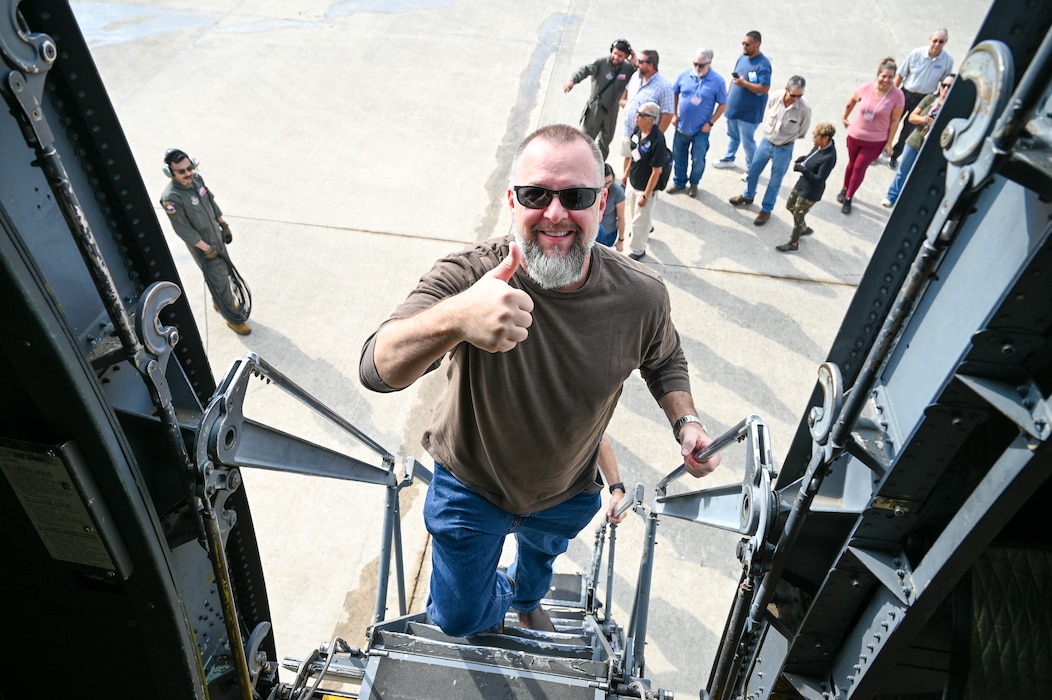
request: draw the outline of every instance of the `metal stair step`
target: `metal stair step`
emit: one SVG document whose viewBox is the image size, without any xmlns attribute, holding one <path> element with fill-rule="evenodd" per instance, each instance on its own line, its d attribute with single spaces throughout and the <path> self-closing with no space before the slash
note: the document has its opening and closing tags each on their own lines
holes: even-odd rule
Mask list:
<svg viewBox="0 0 1052 700">
<path fill-rule="evenodd" d="M 552 633 L 506 626 L 503 634 L 491 633 L 484 633 L 467 637 L 452 637 L 442 632 L 437 626 L 418 622 L 411 622 L 406 627 L 404 635 L 453 644 L 463 644 L 475 646 L 489 646 L 509 650 L 535 653 L 547 656 L 556 656 L 566 658 L 592 658 L 591 640 L 584 636 L 557 632 Z M 394 639 L 389 632 L 384 632 L 383 639 Z"/>
</svg>

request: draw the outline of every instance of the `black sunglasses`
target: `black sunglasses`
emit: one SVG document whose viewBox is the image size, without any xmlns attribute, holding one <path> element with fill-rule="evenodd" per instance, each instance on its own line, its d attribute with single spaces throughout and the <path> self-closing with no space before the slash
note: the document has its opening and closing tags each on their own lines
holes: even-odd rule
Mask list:
<svg viewBox="0 0 1052 700">
<path fill-rule="evenodd" d="M 530 209 L 543 209 L 549 206 L 555 196 L 559 198 L 561 205 L 568 210 L 582 210 L 591 207 L 595 202 L 598 194 L 603 188 L 576 187 L 559 190 L 550 189 L 542 186 L 526 185 L 526 186 L 513 186 L 518 202 L 523 206 Z"/>
</svg>

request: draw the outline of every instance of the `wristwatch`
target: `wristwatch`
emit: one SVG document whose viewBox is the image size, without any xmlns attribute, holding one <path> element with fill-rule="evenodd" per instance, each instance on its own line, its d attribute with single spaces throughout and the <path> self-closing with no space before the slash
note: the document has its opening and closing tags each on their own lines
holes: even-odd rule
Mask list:
<svg viewBox="0 0 1052 700">
<path fill-rule="evenodd" d="M 623 490 L 621 492 L 627 493 L 627 491 L 623 483 L 624 482 L 617 482 L 610 485 L 608 489 L 611 494 L 617 489 Z"/>
<path fill-rule="evenodd" d="M 677 443 L 681 442 L 680 435 L 680 431 L 682 427 L 688 423 L 696 423 L 700 425 L 703 431 L 707 432 L 704 424 L 697 416 L 688 414 L 681 417 L 674 423 L 672 428 L 674 437 Z"/>
</svg>

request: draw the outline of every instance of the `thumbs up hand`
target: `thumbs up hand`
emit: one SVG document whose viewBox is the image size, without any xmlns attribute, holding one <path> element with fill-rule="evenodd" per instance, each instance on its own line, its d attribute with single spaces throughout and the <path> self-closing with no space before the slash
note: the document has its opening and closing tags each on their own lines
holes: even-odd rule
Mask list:
<svg viewBox="0 0 1052 700">
<path fill-rule="evenodd" d="M 512 241 L 508 256 L 460 296 L 465 306 L 460 330 L 462 339 L 483 350 L 491 352 L 507 352 L 526 339 L 532 320 L 533 300 L 526 292 L 511 287 L 508 283 L 521 263 L 523 254 L 518 244 Z"/>
</svg>

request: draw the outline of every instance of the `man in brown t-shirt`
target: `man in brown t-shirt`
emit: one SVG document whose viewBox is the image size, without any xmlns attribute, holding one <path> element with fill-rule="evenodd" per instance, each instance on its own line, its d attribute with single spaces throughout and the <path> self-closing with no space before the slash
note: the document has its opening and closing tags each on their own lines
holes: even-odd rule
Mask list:
<svg viewBox="0 0 1052 700">
<path fill-rule="evenodd" d="M 711 443 L 695 411 L 684 356 L 671 318 L 667 291 L 656 273 L 616 252 L 594 244 L 605 203 L 603 160 L 594 142 L 576 128 L 554 124 L 531 134 L 516 151 L 507 197 L 514 219 L 514 234 L 484 242 L 441 259 L 363 347 L 359 374 L 364 385 L 379 392 L 401 390 L 432 369 L 449 353 L 448 384 L 421 442 L 437 463 L 425 505 L 425 522 L 433 538 L 429 617 L 446 633 L 457 637 L 500 628 L 509 607 L 517 609 L 523 627 L 553 630 L 551 621 L 539 604 L 550 587 L 553 561 L 601 507 L 596 469 L 601 469 L 612 493 L 611 510 L 625 493 L 614 464 L 597 463 L 600 440 L 615 409 L 625 379 L 637 368 L 671 424 L 688 471 L 699 477 L 711 472 L 719 463 L 719 455 L 699 464 L 693 455 Z M 514 531 L 517 541 L 516 559 L 505 574 L 496 568 L 505 537 Z"/>
</svg>

